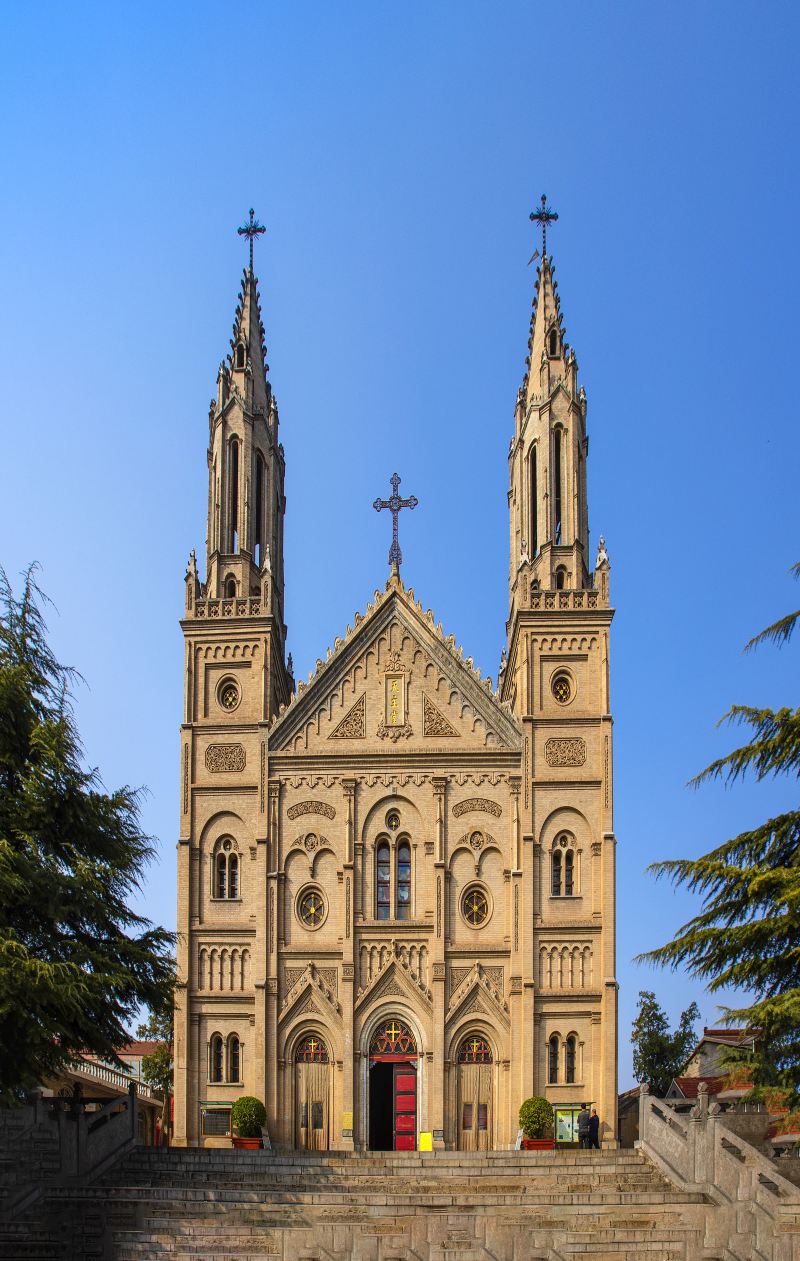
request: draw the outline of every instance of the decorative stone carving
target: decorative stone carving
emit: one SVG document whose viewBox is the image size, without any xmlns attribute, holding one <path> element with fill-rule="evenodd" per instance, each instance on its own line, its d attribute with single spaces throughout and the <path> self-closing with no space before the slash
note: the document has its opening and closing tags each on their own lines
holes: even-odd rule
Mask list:
<svg viewBox="0 0 800 1261">
<path fill-rule="evenodd" d="M 586 759 L 586 743 L 581 737 L 551 737 L 545 743 L 545 755 L 548 765 L 552 767 L 573 767 L 584 766 Z"/>
<path fill-rule="evenodd" d="M 245 769 L 246 761 L 245 748 L 240 744 L 210 744 L 205 750 L 205 764 L 208 771 L 213 773 L 240 772 Z"/>
<path fill-rule="evenodd" d="M 286 967 L 284 970 L 284 983 L 287 990 L 290 990 L 298 982 L 305 972 L 305 966 L 299 967 Z"/>
<path fill-rule="evenodd" d="M 487 813 L 499 818 L 501 814 L 501 807 L 496 803 L 484 798 L 470 798 L 458 803 L 453 806 L 452 814 L 456 817 L 460 817 L 466 813 L 474 811 Z"/>
<path fill-rule="evenodd" d="M 503 992 L 504 984 L 504 967 L 492 965 L 483 967 L 483 971 L 487 978 L 501 994 Z"/>
<path fill-rule="evenodd" d="M 311 814 L 321 815 L 331 820 L 335 818 L 336 811 L 334 807 L 326 803 L 313 800 L 307 800 L 295 804 L 287 809 L 287 816 L 289 820 L 293 820 L 304 815 Z"/>
<path fill-rule="evenodd" d="M 342 966 L 342 976 L 344 980 L 354 980 L 354 964 L 344 963 Z"/>
<path fill-rule="evenodd" d="M 362 739 L 366 737 L 366 691 L 355 703 L 329 736 L 328 739 Z"/>
<path fill-rule="evenodd" d="M 316 969 L 317 973 L 325 986 L 335 995 L 338 989 L 338 969 L 335 967 L 322 967 Z"/>
<path fill-rule="evenodd" d="M 400 652 L 393 651 L 388 654 L 383 666 L 383 673 L 405 673 L 405 667 Z"/>
<path fill-rule="evenodd" d="M 379 738 L 384 739 L 389 738 L 394 743 L 403 738 L 408 738 L 413 734 L 413 730 L 410 724 L 394 725 L 383 723 L 379 724 L 376 733 Z"/>
<path fill-rule="evenodd" d="M 448 720 L 437 708 L 424 692 L 423 694 L 423 735 L 427 737 L 457 737 L 459 733 Z"/>
<path fill-rule="evenodd" d="M 432 975 L 434 981 L 445 979 L 446 969 L 446 965 L 442 963 L 434 963 L 432 966 Z"/>
</svg>

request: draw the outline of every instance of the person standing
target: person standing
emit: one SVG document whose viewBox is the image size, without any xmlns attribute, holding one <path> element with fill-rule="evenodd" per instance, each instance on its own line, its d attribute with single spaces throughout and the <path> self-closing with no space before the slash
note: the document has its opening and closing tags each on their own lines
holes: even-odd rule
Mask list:
<svg viewBox="0 0 800 1261">
<path fill-rule="evenodd" d="M 582 1103 L 578 1118 L 578 1134 L 579 1144 L 581 1148 L 588 1148 L 590 1145 L 590 1115 L 586 1104 Z"/>
<path fill-rule="evenodd" d="M 587 1145 L 591 1148 L 599 1149 L 599 1118 L 596 1109 L 592 1109 L 591 1115 L 589 1121 L 589 1141 Z"/>
</svg>

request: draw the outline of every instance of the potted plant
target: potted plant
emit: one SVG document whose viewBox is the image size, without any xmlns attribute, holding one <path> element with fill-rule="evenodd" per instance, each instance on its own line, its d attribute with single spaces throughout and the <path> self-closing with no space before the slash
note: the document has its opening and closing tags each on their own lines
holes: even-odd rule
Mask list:
<svg viewBox="0 0 800 1261">
<path fill-rule="evenodd" d="M 524 1150 L 552 1150 L 555 1146 L 553 1127 L 553 1106 L 544 1098 L 535 1096 L 526 1100 L 522 1105 L 519 1112 L 519 1124 L 523 1131 L 522 1146 Z"/>
<path fill-rule="evenodd" d="M 253 1096 L 243 1096 L 234 1102 L 231 1112 L 231 1123 L 236 1134 L 232 1137 L 232 1143 L 235 1148 L 252 1149 L 259 1149 L 263 1146 L 262 1137 L 262 1127 L 266 1120 L 266 1113 L 263 1103 Z"/>
</svg>

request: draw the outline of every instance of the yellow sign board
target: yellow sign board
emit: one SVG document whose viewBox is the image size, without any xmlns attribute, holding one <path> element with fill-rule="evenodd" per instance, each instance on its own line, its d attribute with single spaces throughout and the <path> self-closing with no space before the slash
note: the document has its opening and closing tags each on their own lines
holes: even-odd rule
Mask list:
<svg viewBox="0 0 800 1261">
<path fill-rule="evenodd" d="M 419 1137 L 419 1151 L 433 1151 L 432 1140 L 432 1132 L 420 1132 Z"/>
</svg>

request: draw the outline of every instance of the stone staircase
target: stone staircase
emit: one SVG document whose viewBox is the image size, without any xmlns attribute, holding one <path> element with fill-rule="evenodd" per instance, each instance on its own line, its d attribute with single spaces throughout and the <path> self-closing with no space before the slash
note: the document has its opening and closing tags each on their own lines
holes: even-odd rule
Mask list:
<svg viewBox="0 0 800 1261">
<path fill-rule="evenodd" d="M 240 1152 L 220 1150 L 140 1148 L 131 1153 L 95 1186 L 53 1189 L 37 1214 L 39 1226 L 46 1217 L 61 1222 L 50 1241 L 40 1234 L 38 1251 L 19 1252 L 19 1259 L 64 1258 L 69 1218 L 105 1220 L 104 1239 L 73 1258 L 96 1256 L 121 1261 L 260 1261 L 274 1257 L 287 1261 L 511 1261 L 564 1261 L 590 1255 L 594 1261 L 687 1261 L 717 1255 L 703 1252 L 705 1194 L 678 1190 L 637 1151 L 601 1151 L 370 1154 Z M 49 1251 L 61 1238 L 62 1252 Z"/>
</svg>

